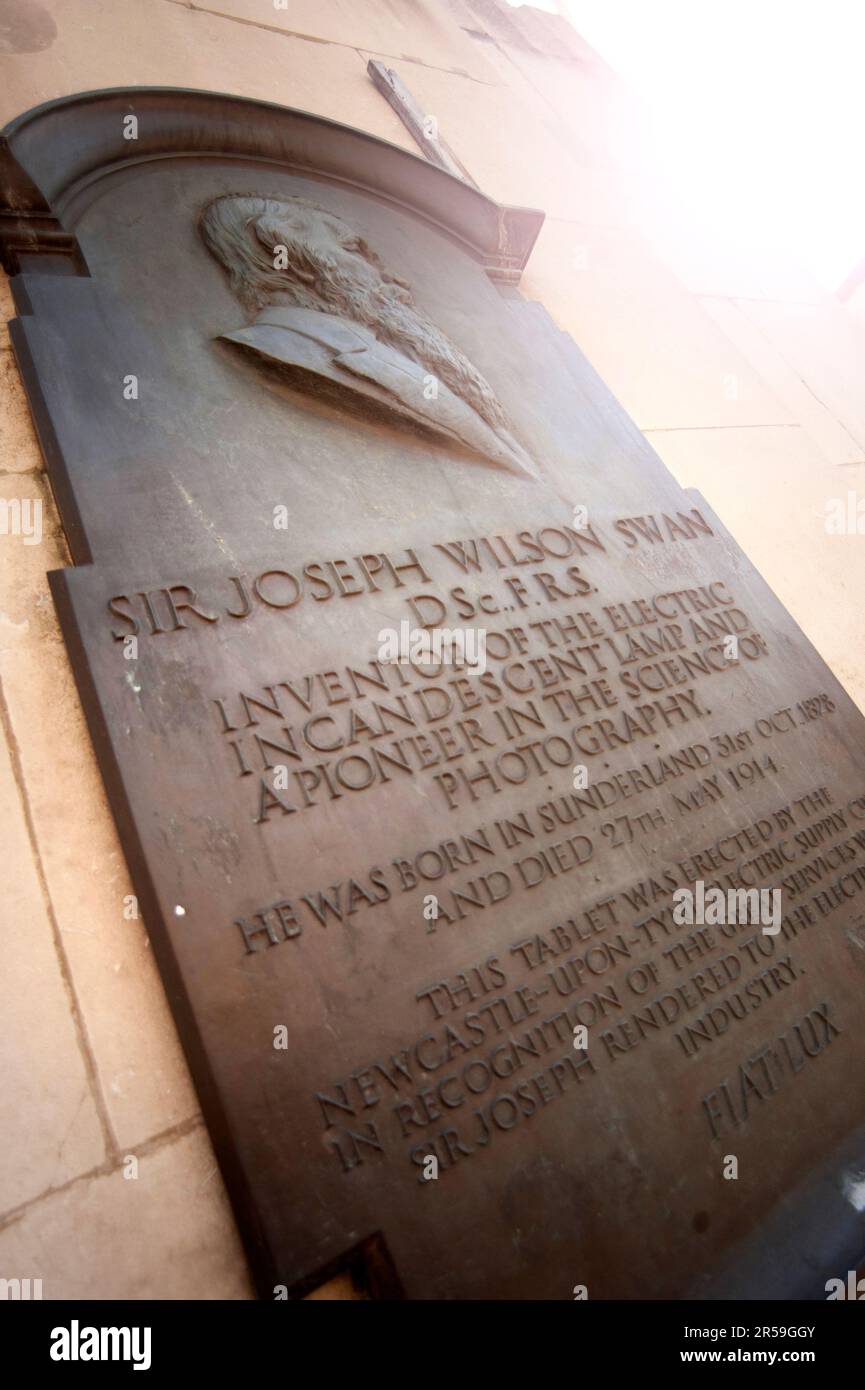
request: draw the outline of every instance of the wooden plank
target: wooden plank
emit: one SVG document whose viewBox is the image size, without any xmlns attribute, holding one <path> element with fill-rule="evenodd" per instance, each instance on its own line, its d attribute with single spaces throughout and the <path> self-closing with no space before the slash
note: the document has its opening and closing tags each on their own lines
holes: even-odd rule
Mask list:
<svg viewBox="0 0 865 1390">
<path fill-rule="evenodd" d="M 373 82 L 403 122 L 427 159 L 454 176 L 478 188 L 477 184 L 444 140 L 438 135 L 436 118 L 423 111 L 406 85 L 397 73 L 378 60 L 370 60 L 366 69 Z"/>
</svg>

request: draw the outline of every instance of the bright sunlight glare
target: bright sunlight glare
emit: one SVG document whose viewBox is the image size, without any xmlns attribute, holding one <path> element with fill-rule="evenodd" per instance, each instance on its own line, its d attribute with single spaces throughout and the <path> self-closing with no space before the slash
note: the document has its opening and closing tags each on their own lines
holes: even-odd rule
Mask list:
<svg viewBox="0 0 865 1390">
<path fill-rule="evenodd" d="M 834 291 L 865 254 L 865 180 L 861 173 L 865 61 L 865 0 L 591 0 L 539 0 L 535 8 L 565 14 L 577 31 L 646 103 L 650 147 L 658 168 L 677 193 L 691 217 L 716 239 L 744 246 L 774 250 L 803 265 L 829 289 Z"/>
</svg>

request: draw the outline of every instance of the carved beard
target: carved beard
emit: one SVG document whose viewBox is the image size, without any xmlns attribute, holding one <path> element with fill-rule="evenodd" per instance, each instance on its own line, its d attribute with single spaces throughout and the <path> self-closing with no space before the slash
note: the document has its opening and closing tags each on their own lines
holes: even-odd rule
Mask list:
<svg viewBox="0 0 865 1390">
<path fill-rule="evenodd" d="M 309 246 L 304 246 L 303 257 L 306 271 L 314 267 L 315 277 L 314 290 L 294 280 L 285 292 L 299 306 L 339 313 L 372 329 L 378 338 L 403 352 L 438 378 L 469 404 L 494 431 L 507 431 L 507 421 L 491 387 L 471 363 L 436 326 L 417 310 L 406 287 L 399 282 L 381 277 L 375 285 L 365 285 L 326 256 L 312 258 Z"/>
</svg>

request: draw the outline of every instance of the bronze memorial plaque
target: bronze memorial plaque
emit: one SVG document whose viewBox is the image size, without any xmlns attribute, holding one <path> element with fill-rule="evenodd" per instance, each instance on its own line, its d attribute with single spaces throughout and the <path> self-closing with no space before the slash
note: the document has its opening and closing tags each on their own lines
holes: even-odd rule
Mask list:
<svg viewBox="0 0 865 1390">
<path fill-rule="evenodd" d="M 822 1297 L 825 1280 L 857 1259 L 865 1140 L 865 720 L 702 497 L 681 489 L 567 335 L 516 287 L 544 215 L 497 205 L 466 183 L 393 146 L 302 112 L 206 93 L 137 88 L 64 98 L 18 118 L 3 133 L 0 238 L 19 308 L 12 336 L 75 563 L 50 581 L 130 871 L 262 1297 L 303 1294 L 334 1270 L 362 1265 L 373 1296 L 424 1299 Z"/>
</svg>

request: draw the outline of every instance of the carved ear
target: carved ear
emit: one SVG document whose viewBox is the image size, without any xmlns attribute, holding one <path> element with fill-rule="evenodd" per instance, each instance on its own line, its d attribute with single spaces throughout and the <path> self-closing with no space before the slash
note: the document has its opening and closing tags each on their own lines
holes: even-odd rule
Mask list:
<svg viewBox="0 0 865 1390">
<path fill-rule="evenodd" d="M 261 244 L 271 250 L 278 244 L 283 244 L 279 231 L 278 225 L 275 221 L 264 216 L 259 216 L 252 223 L 252 229 L 256 237 Z"/>
<path fill-rule="evenodd" d="M 307 269 L 300 264 L 297 256 L 292 254 L 292 247 L 286 242 L 284 232 L 277 221 L 261 216 L 253 225 L 253 229 L 258 240 L 266 249 L 272 252 L 279 246 L 285 246 L 289 253 L 291 264 L 291 272 L 293 277 L 308 284 L 315 284 L 316 276 L 314 272 Z"/>
</svg>

